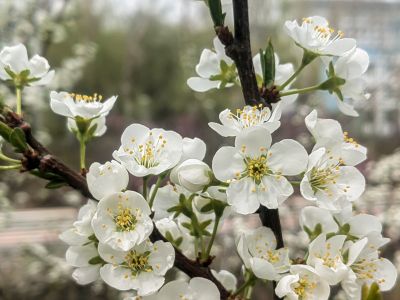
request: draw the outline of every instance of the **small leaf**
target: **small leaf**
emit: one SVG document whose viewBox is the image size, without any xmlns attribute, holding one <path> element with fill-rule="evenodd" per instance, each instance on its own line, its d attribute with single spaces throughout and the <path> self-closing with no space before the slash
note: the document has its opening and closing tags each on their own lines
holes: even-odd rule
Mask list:
<svg viewBox="0 0 400 300">
<path fill-rule="evenodd" d="M 91 265 L 103 264 L 104 263 L 103 259 L 99 256 L 97 256 L 92 258 L 87 262 Z"/>
<path fill-rule="evenodd" d="M 19 152 L 23 152 L 27 150 L 28 148 L 28 146 L 26 140 L 25 135 L 22 129 L 20 128 L 14 128 L 11 133 L 10 136 L 10 142 Z"/>
<path fill-rule="evenodd" d="M 211 16 L 212 19 L 215 27 L 224 25 L 225 16 L 226 14 L 222 12 L 222 9 L 221 0 L 208 0 L 208 4 Z"/>
<path fill-rule="evenodd" d="M 272 87 L 274 83 L 275 77 L 275 60 L 274 49 L 271 40 L 269 40 L 268 46 L 263 54 L 264 60 L 263 58 L 264 64 L 263 72 L 264 82 L 264 86 L 268 88 Z"/>
<path fill-rule="evenodd" d="M 215 208 L 213 208 L 213 205 L 210 201 L 209 203 L 203 206 L 200 210 L 201 213 L 206 213 L 211 211 Z"/>
<path fill-rule="evenodd" d="M 11 128 L 4 123 L 0 121 L 0 134 L 6 141 L 10 142 L 10 137 L 12 130 L 12 128 Z"/>
<path fill-rule="evenodd" d="M 67 185 L 65 181 L 53 180 L 55 181 L 50 181 L 50 182 L 46 184 L 45 188 L 50 189 L 57 189 L 63 186 Z"/>
</svg>

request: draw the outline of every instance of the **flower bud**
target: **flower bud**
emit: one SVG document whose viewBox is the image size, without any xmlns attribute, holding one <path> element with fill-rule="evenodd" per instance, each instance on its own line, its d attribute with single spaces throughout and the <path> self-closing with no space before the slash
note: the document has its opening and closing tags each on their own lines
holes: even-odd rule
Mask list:
<svg viewBox="0 0 400 300">
<path fill-rule="evenodd" d="M 102 165 L 96 162 L 91 165 L 87 174 L 87 179 L 88 187 L 91 193 L 96 199 L 100 200 L 105 197 L 116 192 L 120 192 L 126 188 L 128 184 L 129 178 L 128 172 L 122 165 L 115 161 L 106 162 L 106 163 Z"/>
<path fill-rule="evenodd" d="M 180 185 L 186 189 L 191 192 L 196 192 L 201 190 L 212 181 L 210 176 L 211 170 L 209 166 L 205 163 L 199 160 L 195 159 L 188 159 L 178 166 L 172 170 L 170 178 L 173 183 Z"/>
</svg>

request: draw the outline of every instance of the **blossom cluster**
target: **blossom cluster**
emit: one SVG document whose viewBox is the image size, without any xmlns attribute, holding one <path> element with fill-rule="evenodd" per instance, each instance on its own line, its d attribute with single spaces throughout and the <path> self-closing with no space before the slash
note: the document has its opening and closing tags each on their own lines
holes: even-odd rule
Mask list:
<svg viewBox="0 0 400 300">
<path fill-rule="evenodd" d="M 79 284 L 88 284 L 100 278 L 110 286 L 123 291 L 134 291 L 136 299 L 220 299 L 220 291 L 212 280 L 196 277 L 187 282 L 175 280 L 165 284 L 167 272 L 173 268 L 177 251 L 194 261 L 202 263 L 210 260 L 216 235 L 227 217 L 257 213 L 262 206 L 269 210 L 278 209 L 298 189 L 302 197 L 315 205 L 305 207 L 300 214 L 300 224 L 310 241 L 305 258 L 290 258 L 289 249 L 280 246 L 273 231 L 263 226 L 237 234 L 236 249 L 242 261 L 245 278 L 244 290 L 253 285 L 256 279 L 276 282 L 275 294 L 283 299 L 328 299 L 331 287 L 340 284 L 349 299 L 361 299 L 363 285 L 377 284 L 382 292 L 393 288 L 397 278 L 396 269 L 390 261 L 380 256 L 380 248 L 390 241 L 382 236 L 382 226 L 376 216 L 353 213 L 353 202 L 359 199 L 365 189 L 365 178 L 356 166 L 366 160 L 368 150 L 348 134 L 336 120 L 319 118 L 315 109 L 305 117 L 305 126 L 316 142 L 310 152 L 294 139 L 275 140 L 284 107 L 293 102 L 297 94 L 320 89 L 337 95 L 339 109 L 350 116 L 357 114 L 347 99 L 366 99 L 361 77 L 368 65 L 368 54 L 357 47 L 354 39 L 344 38 L 341 32 L 335 32 L 323 17 L 304 18 L 300 26 L 296 21 L 285 22 L 286 33 L 305 51 L 301 66 L 296 72 L 291 64 L 279 64 L 278 56 L 269 48 L 252 58 L 261 90 L 266 93 L 272 89 L 278 96 L 269 107 L 260 104 L 235 110 L 225 109 L 219 115 L 220 123 L 210 122 L 209 127 L 223 137 L 233 137 L 234 144 L 222 147 L 213 155 L 211 167 L 205 162 L 206 144 L 201 139 L 184 137 L 176 132 L 135 123 L 128 126 L 121 135 L 121 143 L 112 154 L 113 159 L 102 164 L 94 161 L 86 171 L 85 146 L 93 138 L 106 132 L 106 118 L 117 100 L 116 95 L 104 100 L 100 94 L 87 95 L 54 91 L 50 93 L 50 107 L 55 113 L 68 118 L 67 125 L 80 142 L 80 166 L 92 197 L 80 210 L 72 227 L 61 234 L 60 238 L 69 245 L 65 260 L 75 268 L 72 276 Z M 25 46 L 5 47 L 0 54 L 0 78 L 11 81 L 21 90 L 25 86 L 45 83 L 52 75 L 46 59 L 36 56 L 28 60 Z M 222 43 L 216 38 L 214 42 L 215 52 L 205 49 L 196 68 L 199 77 L 188 79 L 188 86 L 197 91 L 233 86 L 238 80 L 236 65 L 226 54 Z M 327 66 L 328 79 L 317 86 L 291 90 L 290 86 L 302 69 L 319 56 Z M 213 275 L 233 296 L 241 293 L 234 275 L 225 270 L 213 271 Z M 132 176 L 143 183 L 139 192 L 131 190 L 129 183 Z M 274 78 L 266 78 L 265 68 L 267 59 L 272 64 Z M 0 152 L 0 159 L 16 163 Z"/>
</svg>

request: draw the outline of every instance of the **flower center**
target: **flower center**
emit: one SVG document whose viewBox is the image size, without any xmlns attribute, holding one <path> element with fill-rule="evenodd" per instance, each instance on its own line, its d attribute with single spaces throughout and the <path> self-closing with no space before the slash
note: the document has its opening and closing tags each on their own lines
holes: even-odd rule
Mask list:
<svg viewBox="0 0 400 300">
<path fill-rule="evenodd" d="M 386 280 L 384 279 L 379 279 L 375 277 L 378 270 L 378 268 L 377 264 L 373 261 L 365 259 L 361 259 L 352 265 L 351 268 L 356 274 L 359 279 L 364 280 L 373 280 L 379 282 L 377 283 L 382 283 Z"/>
<path fill-rule="evenodd" d="M 161 133 L 155 140 L 151 131 L 145 143 L 141 144 L 136 144 L 136 140 L 135 137 L 132 137 L 133 149 L 127 148 L 123 150 L 133 156 L 135 161 L 139 164 L 147 168 L 155 167 L 155 166 L 159 165 L 159 158 L 162 154 L 167 144 L 167 140 L 166 140 Z"/>
<path fill-rule="evenodd" d="M 131 213 L 131 209 L 122 207 L 122 205 L 118 205 L 118 214 L 114 217 L 114 221 L 116 225 L 117 229 L 117 231 L 123 232 L 128 231 L 133 231 L 135 228 L 137 222 L 137 218 Z"/>
<path fill-rule="evenodd" d="M 94 102 L 101 102 L 103 98 L 103 96 L 96 93 L 95 93 L 92 95 L 86 95 L 82 94 L 70 93 L 69 95 L 76 103 L 79 102 L 93 103 Z"/>
<path fill-rule="evenodd" d="M 270 117 L 270 110 L 267 108 L 262 108 L 262 103 L 258 106 L 246 106 L 242 109 L 237 109 L 235 114 L 231 112 L 228 116 L 228 119 L 233 120 L 238 128 L 241 129 L 247 128 L 267 122 Z"/>
<path fill-rule="evenodd" d="M 305 299 L 307 294 L 316 288 L 316 283 L 309 280 L 308 280 L 307 276 L 303 276 L 305 277 L 300 278 L 300 280 L 295 284 L 294 291 L 299 297 L 302 297 L 299 299 Z"/>
<path fill-rule="evenodd" d="M 262 177 L 268 174 L 269 173 L 269 169 L 267 165 L 267 159 L 264 155 L 254 159 L 249 159 L 246 161 L 247 167 L 246 172 L 248 177 L 252 178 L 255 182 L 259 183 L 261 181 Z"/>
<path fill-rule="evenodd" d="M 328 26 L 314 25 L 312 18 L 303 18 L 303 24 L 305 24 L 309 26 L 311 26 L 307 28 L 311 28 L 313 33 L 313 38 L 317 39 L 323 46 L 325 46 L 329 44 L 338 39 L 339 39 L 343 38 L 344 34 L 342 31 L 338 30 L 336 35 L 332 38 L 333 33 L 334 34 L 335 30 L 332 28 Z"/>
<path fill-rule="evenodd" d="M 328 163 L 327 167 L 314 167 L 311 171 L 310 184 L 314 192 L 320 191 L 327 192 L 329 195 L 330 191 L 329 186 L 337 184 L 337 180 L 339 176 L 340 165 L 344 164 L 343 159 L 339 159 L 338 162 L 332 163 Z M 330 157 L 330 159 L 332 158 L 334 157 Z M 346 192 L 346 188 L 344 191 Z"/>
<path fill-rule="evenodd" d="M 352 144 L 357 148 L 359 147 L 359 145 L 356 140 L 355 140 L 352 138 L 348 136 L 348 132 L 344 132 L 343 135 L 344 133 L 344 142 Z"/>
<path fill-rule="evenodd" d="M 147 251 L 143 253 L 138 253 L 134 250 L 132 250 L 128 252 L 128 253 L 125 257 L 125 261 L 124 265 L 132 271 L 132 275 L 135 276 L 142 272 L 151 272 L 153 269 L 151 265 L 149 265 L 149 257 L 151 253 L 150 251 Z"/>
</svg>

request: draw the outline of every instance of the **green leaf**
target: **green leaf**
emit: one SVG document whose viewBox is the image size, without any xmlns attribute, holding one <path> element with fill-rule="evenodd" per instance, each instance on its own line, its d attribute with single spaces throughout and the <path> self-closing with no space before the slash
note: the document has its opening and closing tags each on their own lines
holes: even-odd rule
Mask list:
<svg viewBox="0 0 400 300">
<path fill-rule="evenodd" d="M 91 265 L 103 264 L 104 263 L 103 259 L 99 256 L 97 256 L 92 258 L 87 262 Z"/>
<path fill-rule="evenodd" d="M 67 183 L 65 181 L 61 180 L 53 180 L 46 184 L 45 188 L 50 189 L 57 189 L 63 186 L 67 185 Z"/>
<path fill-rule="evenodd" d="M 26 140 L 25 135 L 22 129 L 20 128 L 14 128 L 11 133 L 9 141 L 19 152 L 23 152 L 27 150 L 28 148 L 28 146 Z"/>
<path fill-rule="evenodd" d="M 201 208 L 200 211 L 202 213 L 206 213 L 212 211 L 214 208 L 212 202 L 210 202 L 208 203 Z"/>
<path fill-rule="evenodd" d="M 12 128 L 11 128 L 4 123 L 0 121 L 0 134 L 6 141 L 10 142 L 10 137 L 12 130 Z"/>
<path fill-rule="evenodd" d="M 226 14 L 222 12 L 222 9 L 221 0 L 208 0 L 208 4 L 211 16 L 212 19 L 215 27 L 219 26 L 223 26 Z"/>
<path fill-rule="evenodd" d="M 271 41 L 270 39 L 268 45 L 263 55 L 262 66 L 263 68 L 264 86 L 268 88 L 272 87 L 274 83 L 275 77 L 275 60 L 274 49 Z"/>
<path fill-rule="evenodd" d="M 32 170 L 30 173 L 40 178 L 41 178 L 52 181 L 55 180 L 57 180 L 62 181 L 63 179 L 62 177 L 56 174 L 51 172 L 47 172 L 45 173 L 38 170 Z"/>
</svg>

